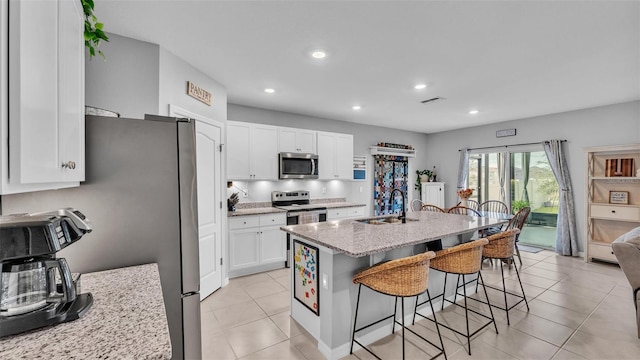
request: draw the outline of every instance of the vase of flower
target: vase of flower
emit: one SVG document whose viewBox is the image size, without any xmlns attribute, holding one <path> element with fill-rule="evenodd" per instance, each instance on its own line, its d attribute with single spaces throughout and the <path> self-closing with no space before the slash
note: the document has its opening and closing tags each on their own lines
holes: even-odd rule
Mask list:
<svg viewBox="0 0 640 360">
<path fill-rule="evenodd" d="M 468 201 L 467 201 L 469 197 L 473 194 L 473 189 L 468 188 L 466 189 L 461 189 L 457 191 L 458 196 L 459 196 L 461 201 L 460 204 L 462 206 L 467 207 Z"/>
</svg>

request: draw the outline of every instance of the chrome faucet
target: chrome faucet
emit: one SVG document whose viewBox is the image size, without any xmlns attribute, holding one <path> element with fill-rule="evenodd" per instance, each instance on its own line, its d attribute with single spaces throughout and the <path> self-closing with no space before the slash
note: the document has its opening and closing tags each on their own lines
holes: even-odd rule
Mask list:
<svg viewBox="0 0 640 360">
<path fill-rule="evenodd" d="M 394 193 L 397 191 L 401 194 L 402 198 L 402 214 L 397 218 L 403 222 L 401 223 L 406 223 L 406 213 L 405 209 L 406 203 L 404 194 L 400 189 L 396 188 L 395 188 L 391 191 L 390 198 L 390 202 L 393 202 L 394 197 Z"/>
</svg>

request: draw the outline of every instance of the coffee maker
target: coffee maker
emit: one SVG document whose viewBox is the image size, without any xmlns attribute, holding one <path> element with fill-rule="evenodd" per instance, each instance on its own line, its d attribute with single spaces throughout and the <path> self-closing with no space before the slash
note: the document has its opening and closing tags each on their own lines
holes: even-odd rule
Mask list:
<svg viewBox="0 0 640 360">
<path fill-rule="evenodd" d="M 80 294 L 80 278 L 73 279 L 68 264 L 64 258 L 56 258 L 56 253 L 77 241 L 85 234 L 92 231 L 91 223 L 81 212 L 71 208 L 49 212 L 0 216 L 0 338 L 39 328 L 77 319 L 85 314 L 94 302 L 91 293 Z"/>
</svg>

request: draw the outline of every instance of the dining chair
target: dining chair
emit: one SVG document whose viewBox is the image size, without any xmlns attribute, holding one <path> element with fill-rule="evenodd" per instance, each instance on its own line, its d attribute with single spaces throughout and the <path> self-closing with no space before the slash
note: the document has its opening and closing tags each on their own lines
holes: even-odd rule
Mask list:
<svg viewBox="0 0 640 360">
<path fill-rule="evenodd" d="M 437 212 L 445 213 L 446 211 L 443 209 L 435 205 L 427 204 L 426 204 L 422 206 L 422 211 Z"/>
<path fill-rule="evenodd" d="M 496 200 L 488 200 L 479 205 L 479 210 L 482 211 L 486 212 L 503 213 L 509 213 L 509 209 L 507 205 L 504 203 L 500 201 Z"/>
<path fill-rule="evenodd" d="M 521 266 L 523 264 L 521 258 L 519 250 L 517 246 L 517 242 L 519 241 L 519 237 L 528 216 L 529 216 L 531 209 L 530 207 L 524 207 L 513 216 L 510 220 L 506 227 L 502 230 L 487 229 L 483 235 L 484 236 L 488 236 L 499 233 L 501 231 L 505 231 L 513 229 L 517 229 L 521 231 L 516 237 L 516 241 L 515 250 Z"/>
<path fill-rule="evenodd" d="M 469 215 L 474 216 L 481 217 L 481 214 L 477 211 L 471 208 L 463 206 L 456 206 L 447 210 L 447 213 L 463 215 Z"/>
<path fill-rule="evenodd" d="M 411 211 L 422 211 L 423 209 L 424 203 L 419 199 L 416 199 L 412 200 L 409 207 Z"/>
<path fill-rule="evenodd" d="M 467 199 L 467 207 L 468 207 L 475 210 L 480 210 L 480 205 L 477 200 Z"/>
</svg>

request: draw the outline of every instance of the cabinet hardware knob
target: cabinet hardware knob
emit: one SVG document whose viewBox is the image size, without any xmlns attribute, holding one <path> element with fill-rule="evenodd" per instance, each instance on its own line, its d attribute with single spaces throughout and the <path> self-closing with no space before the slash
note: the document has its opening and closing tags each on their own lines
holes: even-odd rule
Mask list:
<svg viewBox="0 0 640 360">
<path fill-rule="evenodd" d="M 76 168 L 76 163 L 72 161 L 68 161 L 68 162 L 62 164 L 62 168 L 67 168 L 72 170 Z"/>
<path fill-rule="evenodd" d="M 614 213 L 617 211 L 613 210 L 610 212 Z"/>
</svg>

